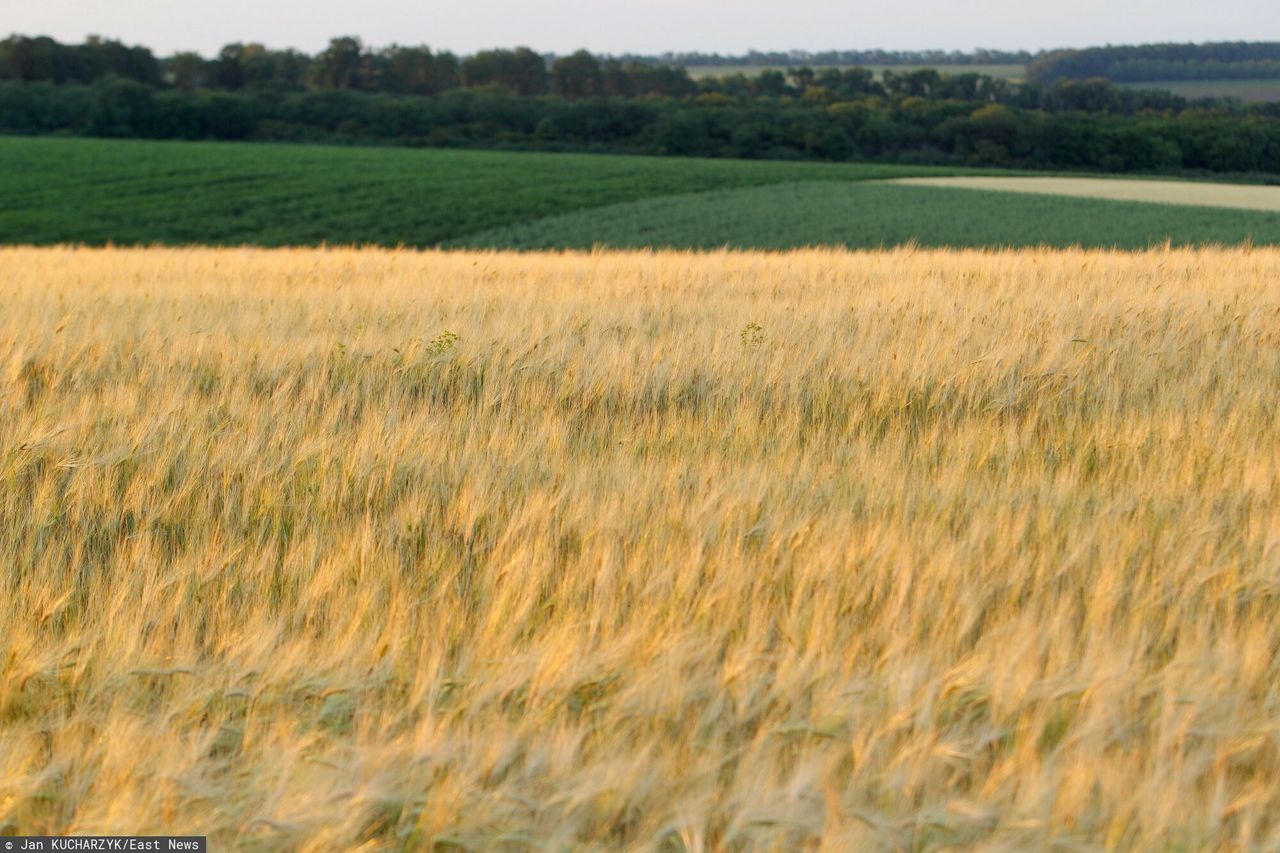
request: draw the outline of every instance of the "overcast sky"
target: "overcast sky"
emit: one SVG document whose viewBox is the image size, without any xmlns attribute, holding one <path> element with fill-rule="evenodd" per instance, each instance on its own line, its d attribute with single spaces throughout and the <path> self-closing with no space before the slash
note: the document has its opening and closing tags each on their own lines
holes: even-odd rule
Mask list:
<svg viewBox="0 0 1280 853">
<path fill-rule="evenodd" d="M 447 0 L 124 0 L 0 0 L 0 30 L 77 42 L 90 33 L 148 46 L 161 53 L 192 49 L 209 55 L 231 41 L 259 41 L 271 46 L 317 51 L 333 35 L 355 34 L 374 47 L 396 42 L 469 52 L 485 47 L 527 45 L 539 51 L 568 52 L 580 47 L 608 53 L 698 50 L 738 53 L 746 50 L 912 48 L 970 49 L 976 47 L 1027 49 L 1163 41 L 1280 40 L 1280 11 L 1275 0 L 891 0 Z"/>
</svg>

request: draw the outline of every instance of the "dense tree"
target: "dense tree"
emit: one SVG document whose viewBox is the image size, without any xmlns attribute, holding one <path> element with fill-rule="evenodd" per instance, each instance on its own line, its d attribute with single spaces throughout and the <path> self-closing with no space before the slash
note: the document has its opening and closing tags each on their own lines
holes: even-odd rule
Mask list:
<svg viewBox="0 0 1280 853">
<path fill-rule="evenodd" d="M 643 97 L 655 96 L 664 97 L 679 97 L 695 94 L 698 90 L 698 86 L 683 69 L 669 66 L 650 66 L 631 63 L 620 66 L 619 71 L 627 79 L 633 95 Z"/>
<path fill-rule="evenodd" d="M 785 75 L 781 72 L 774 70 L 766 70 L 750 80 L 750 86 L 751 94 L 755 96 L 778 97 L 794 94 L 795 90 L 788 84 Z"/>
<path fill-rule="evenodd" d="M 1039 56 L 1028 65 L 1028 78 L 1041 84 L 1073 79 L 1105 78 L 1117 82 L 1136 82 L 1166 80 L 1280 78 L 1280 42 L 1224 42 L 1200 44 L 1157 44 L 1056 51 Z"/>
<path fill-rule="evenodd" d="M 900 73 L 890 70 L 886 70 L 883 76 L 883 85 L 888 92 L 905 96 L 927 98 L 936 94 L 942 82 L 942 75 L 936 69 L 919 69 Z"/>
<path fill-rule="evenodd" d="M 827 101 L 816 82 L 799 97 L 734 97 L 718 92 L 678 98 L 596 98 L 524 97 L 493 90 L 457 90 L 434 96 L 372 94 L 335 88 L 291 93 L 248 88 L 235 92 L 163 89 L 115 77 L 91 85 L 0 82 L 0 131 L 12 133 L 72 133 L 108 136 L 366 142 L 770 158 L 853 159 L 1116 171 L 1175 172 L 1182 170 L 1280 173 L 1280 109 L 1268 105 L 1245 109 L 1239 105 L 1138 112 L 1061 110 L 949 98 L 867 93 L 852 100 Z M 1073 102 L 1053 87 L 1037 95 L 1044 103 Z"/>
<path fill-rule="evenodd" d="M 250 87 L 298 90 L 306 87 L 312 64 L 311 58 L 304 54 L 291 50 L 278 51 L 269 49 L 260 44 L 255 43 L 246 46 L 241 59 L 244 71 L 245 85 Z"/>
<path fill-rule="evenodd" d="M 546 62 L 542 57 L 526 47 L 520 47 L 513 50 L 498 49 L 482 51 L 464 60 L 460 68 L 462 83 L 468 87 L 494 87 L 519 95 L 539 95 L 547 92 L 547 73 Z"/>
<path fill-rule="evenodd" d="M 162 81 L 160 63 L 146 47 L 129 47 L 119 42 L 92 36 L 81 45 L 63 45 L 48 37 L 29 37 L 14 35 L 0 42 L 0 78 L 21 80 L 27 82 L 86 83 L 109 76 L 155 85 Z"/>
<path fill-rule="evenodd" d="M 211 88 L 238 90 L 242 88 L 268 88 L 297 90 L 305 87 L 313 64 L 309 57 L 295 51 L 273 51 L 258 43 L 232 43 L 223 47 L 216 58 L 203 69 L 203 76 Z M 177 83 L 179 66 L 189 76 L 195 67 L 187 55 L 181 54 L 165 61 L 179 88 L 187 88 Z"/>
<path fill-rule="evenodd" d="M 865 95 L 883 94 L 884 89 L 875 79 L 875 75 L 867 69 L 858 67 L 843 69 L 831 68 L 823 69 L 817 73 L 813 83 L 834 93 L 839 97 L 847 99 Z"/>
<path fill-rule="evenodd" d="M 370 57 L 373 82 L 372 88 L 378 91 L 400 94 L 433 95 L 456 88 L 459 84 L 459 64 L 456 56 L 449 52 L 433 53 L 428 46 L 408 47 L 393 45 Z"/>
<path fill-rule="evenodd" d="M 358 89 L 368 82 L 363 45 L 358 37 L 346 36 L 331 39 L 328 47 L 317 56 L 311 66 L 311 82 L 321 88 Z"/>
<path fill-rule="evenodd" d="M 183 91 L 188 91 L 207 86 L 209 82 L 205 60 L 194 52 L 180 52 L 165 60 L 163 64 L 165 78 L 168 83 Z"/>
<path fill-rule="evenodd" d="M 233 90 L 239 90 L 244 84 L 244 68 L 241 60 L 245 45 L 239 43 L 227 44 L 220 50 L 218 56 L 210 63 L 209 74 L 211 88 Z"/>
<path fill-rule="evenodd" d="M 552 90 L 561 97 L 576 98 L 597 96 L 605 93 L 605 82 L 603 70 L 598 60 L 585 50 L 580 50 L 568 56 L 561 57 L 554 62 L 551 69 Z"/>
</svg>

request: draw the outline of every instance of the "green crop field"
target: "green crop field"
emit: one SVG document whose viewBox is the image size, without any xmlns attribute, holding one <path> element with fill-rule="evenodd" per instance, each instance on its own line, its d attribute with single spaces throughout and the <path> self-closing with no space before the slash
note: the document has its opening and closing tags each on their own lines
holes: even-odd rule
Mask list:
<svg viewBox="0 0 1280 853">
<path fill-rule="evenodd" d="M 1110 198 L 1078 198 L 889 183 L 892 179 L 1015 174 L 918 167 L 377 148 L 13 138 L 0 140 L 0 243 L 14 244 L 397 245 L 495 248 L 720 247 L 786 248 L 813 245 L 868 247 L 914 242 L 925 246 L 1094 246 L 1143 247 L 1156 243 L 1280 244 L 1280 212 L 1141 203 Z M 1186 187 L 1190 204 L 1213 204 L 1215 186 L 1149 182 L 1154 192 Z M 1131 183 L 1074 180 L 1096 195 Z M 1024 177 L 1036 193 L 1056 183 Z"/>
<path fill-rule="evenodd" d="M 497 229 L 467 238 L 461 246 L 518 249 L 669 246 L 687 248 L 720 247 L 778 249 L 819 245 L 843 245 L 865 249 L 914 242 L 924 246 L 1067 246 L 1143 248 L 1168 241 L 1176 245 L 1220 244 L 1280 244 L 1280 213 L 960 189 L 874 183 L 803 182 L 740 190 L 708 192 L 615 205 Z"/>
<path fill-rule="evenodd" d="M 874 72 L 878 78 L 887 70 L 896 73 L 905 73 L 926 68 L 934 69 L 941 73 L 955 75 L 972 73 L 1010 80 L 1022 80 L 1025 74 L 1025 66 L 1020 64 L 972 64 L 968 65 L 868 65 L 861 66 L 841 65 L 814 65 L 814 69 L 863 67 Z M 767 70 L 776 70 L 786 72 L 786 68 L 763 65 L 724 65 L 720 66 L 694 66 L 686 68 L 692 79 L 699 79 L 730 76 L 739 73 L 749 76 L 755 76 Z"/>
<path fill-rule="evenodd" d="M 856 181 L 918 175 L 973 174 L 972 170 L 865 165 L 406 149 L 0 137 L 0 244 L 50 244 L 63 242 L 135 244 L 279 245 L 360 244 L 431 246 L 502 226 L 574 211 L 680 193 L 753 187 L 796 181 Z"/>
<path fill-rule="evenodd" d="M 1149 90 L 1166 90 L 1189 99 L 1212 98 L 1237 98 L 1246 102 L 1280 102 L 1280 79 L 1245 79 L 1243 80 L 1216 80 L 1160 81 L 1118 84 L 1132 89 Z"/>
</svg>

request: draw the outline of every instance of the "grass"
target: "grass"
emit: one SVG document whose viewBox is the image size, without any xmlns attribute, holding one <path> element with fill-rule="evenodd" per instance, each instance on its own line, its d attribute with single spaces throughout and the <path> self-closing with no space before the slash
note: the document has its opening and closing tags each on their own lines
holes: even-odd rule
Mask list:
<svg viewBox="0 0 1280 853">
<path fill-rule="evenodd" d="M 821 245 L 873 248 L 913 242 L 923 246 L 1080 246 L 1142 249 L 1169 241 L 1177 245 L 1219 244 L 1280 244 L 1280 213 L 1138 203 L 1045 195 L 873 183 L 845 184 L 809 182 L 658 198 L 572 213 L 494 229 L 458 241 L 455 245 L 476 248 L 513 248 L 526 249 L 665 246 L 702 249 L 722 247 L 776 249 Z M 1210 185 L 1220 192 L 1242 188 Z"/>
<path fill-rule="evenodd" d="M 970 171 L 888 166 L 407 149 L 0 137 L 0 243 L 275 245 L 358 244 L 429 246 L 521 221 L 605 205 L 693 191 L 752 187 L 796 180 L 856 181 L 899 176 L 961 174 Z"/>
<path fill-rule="evenodd" d="M 871 71 L 879 78 L 887 71 L 899 74 L 924 69 L 933 69 L 942 74 L 957 75 L 973 73 L 1013 81 L 1023 80 L 1025 73 L 1025 66 L 1020 64 L 973 64 L 971 65 L 865 65 L 861 66 L 843 65 L 814 65 L 813 69 L 864 67 Z M 760 65 L 726 65 L 724 66 L 692 66 L 687 69 L 693 79 L 730 76 L 736 74 L 743 74 L 747 76 L 757 76 L 764 71 L 773 70 L 785 72 L 789 69 Z"/>
<path fill-rule="evenodd" d="M 220 849 L 562 848 L 629 849 L 1273 849 L 1279 842 L 1280 430 L 1280 251 L 1254 248 L 1117 254 L 1087 251 L 540 255 L 302 251 L 0 249 L 0 833 L 201 833 Z"/>
<path fill-rule="evenodd" d="M 1190 99 L 1211 98 L 1236 98 L 1248 102 L 1280 102 L 1280 79 L 1246 80 L 1160 81 L 1118 84 L 1132 89 L 1165 90 Z"/>
</svg>

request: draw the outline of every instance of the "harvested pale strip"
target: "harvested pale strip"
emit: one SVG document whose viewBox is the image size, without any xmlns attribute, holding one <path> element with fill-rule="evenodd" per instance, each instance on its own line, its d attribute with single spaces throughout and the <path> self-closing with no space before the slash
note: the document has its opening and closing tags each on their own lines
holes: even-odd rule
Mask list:
<svg viewBox="0 0 1280 853">
<path fill-rule="evenodd" d="M 886 182 L 910 185 L 1079 197 L 1123 201 L 1134 201 L 1191 206 L 1204 206 L 1280 212 L 1280 186 L 1238 185 L 1201 182 L 1062 177 L 930 177 L 897 179 Z"/>
</svg>

